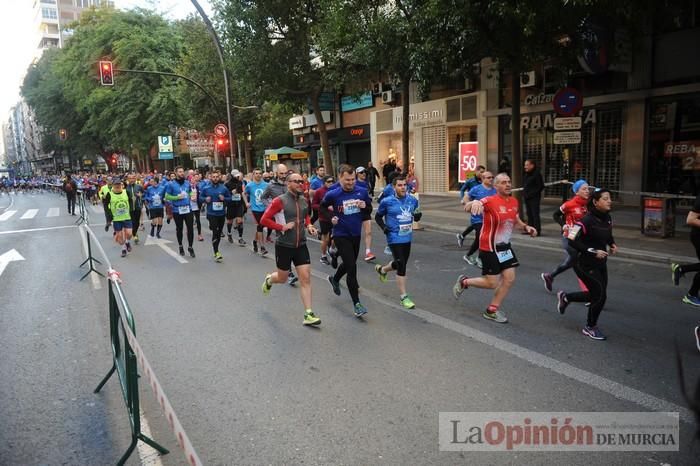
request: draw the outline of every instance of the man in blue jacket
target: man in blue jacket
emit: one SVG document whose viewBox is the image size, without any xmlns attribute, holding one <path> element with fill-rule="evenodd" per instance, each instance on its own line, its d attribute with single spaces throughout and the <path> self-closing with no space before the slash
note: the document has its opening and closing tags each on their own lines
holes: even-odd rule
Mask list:
<svg viewBox="0 0 700 466">
<path fill-rule="evenodd" d="M 186 179 L 184 170 L 182 166 L 175 167 L 175 179 L 167 184 L 165 191 L 165 199 L 171 203 L 173 212 L 173 216 L 176 226 L 176 236 L 178 243 L 180 256 L 184 256 L 184 249 L 182 244 L 183 236 L 183 224 L 187 225 L 188 252 L 193 259 L 195 255 L 193 247 L 194 234 L 193 223 L 194 218 L 191 209 L 190 199 L 192 191 L 189 183 Z"/>
<path fill-rule="evenodd" d="M 205 186 L 200 193 L 200 200 L 202 204 L 206 204 L 206 213 L 212 235 L 212 244 L 215 261 L 219 263 L 223 261 L 223 257 L 219 251 L 219 247 L 225 222 L 226 206 L 231 199 L 231 193 L 227 187 L 222 183 L 220 170 L 216 169 L 211 174 L 211 183 Z"/>
</svg>

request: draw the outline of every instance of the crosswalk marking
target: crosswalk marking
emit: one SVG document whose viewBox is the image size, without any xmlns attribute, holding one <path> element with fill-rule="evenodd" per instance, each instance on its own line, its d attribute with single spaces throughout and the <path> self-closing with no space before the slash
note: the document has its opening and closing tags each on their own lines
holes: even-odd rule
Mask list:
<svg viewBox="0 0 700 466">
<path fill-rule="evenodd" d="M 38 209 L 29 209 L 19 218 L 22 219 L 30 219 L 35 217 L 38 212 Z"/>
<path fill-rule="evenodd" d="M 55 208 L 50 208 L 47 213 L 46 217 L 55 217 L 59 216 L 59 208 L 53 207 Z"/>
<path fill-rule="evenodd" d="M 14 215 L 17 211 L 15 210 L 9 210 L 0 215 L 0 221 L 5 221 L 7 220 Z"/>
</svg>

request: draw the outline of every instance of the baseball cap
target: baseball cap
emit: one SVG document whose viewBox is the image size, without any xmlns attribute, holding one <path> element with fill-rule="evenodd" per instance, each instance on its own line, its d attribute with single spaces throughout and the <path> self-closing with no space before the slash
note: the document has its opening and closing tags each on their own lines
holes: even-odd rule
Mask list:
<svg viewBox="0 0 700 466">
<path fill-rule="evenodd" d="M 365 168 L 361 166 L 360 166 L 356 168 L 356 173 L 361 173 L 365 172 Z"/>
<path fill-rule="evenodd" d="M 235 169 L 231 171 L 231 175 L 235 177 L 236 176 L 240 175 L 240 171 L 236 169 Z"/>
</svg>

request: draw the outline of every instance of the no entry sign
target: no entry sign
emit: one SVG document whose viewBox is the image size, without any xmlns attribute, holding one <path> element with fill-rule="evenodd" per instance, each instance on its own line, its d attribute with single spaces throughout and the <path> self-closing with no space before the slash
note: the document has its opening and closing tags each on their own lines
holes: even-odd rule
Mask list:
<svg viewBox="0 0 700 466">
<path fill-rule="evenodd" d="M 553 101 L 553 106 L 554 110 L 558 115 L 565 116 L 572 116 L 578 113 L 581 109 L 583 105 L 583 97 L 578 90 L 568 87 L 559 90 L 555 95 Z"/>
</svg>

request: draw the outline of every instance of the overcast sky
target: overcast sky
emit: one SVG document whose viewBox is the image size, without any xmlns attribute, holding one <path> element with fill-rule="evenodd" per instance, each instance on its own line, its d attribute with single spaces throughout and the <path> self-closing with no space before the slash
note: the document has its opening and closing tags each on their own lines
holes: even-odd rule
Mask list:
<svg viewBox="0 0 700 466">
<path fill-rule="evenodd" d="M 19 90 L 26 71 L 34 56 L 38 43 L 38 36 L 34 35 L 33 0 L 3 0 L 3 13 L 0 17 L 0 57 L 2 57 L 2 66 L 0 66 L 0 122 L 5 123 L 9 116 L 9 109 L 19 101 Z M 183 18 L 196 11 L 190 0 L 115 0 L 116 8 L 128 9 L 138 6 L 146 8 L 155 8 L 169 18 L 174 19 Z M 211 6 L 209 0 L 199 0 L 199 4 L 204 8 L 208 15 L 211 15 Z M 0 154 L 4 153 L 3 138 L 0 138 Z"/>
</svg>

